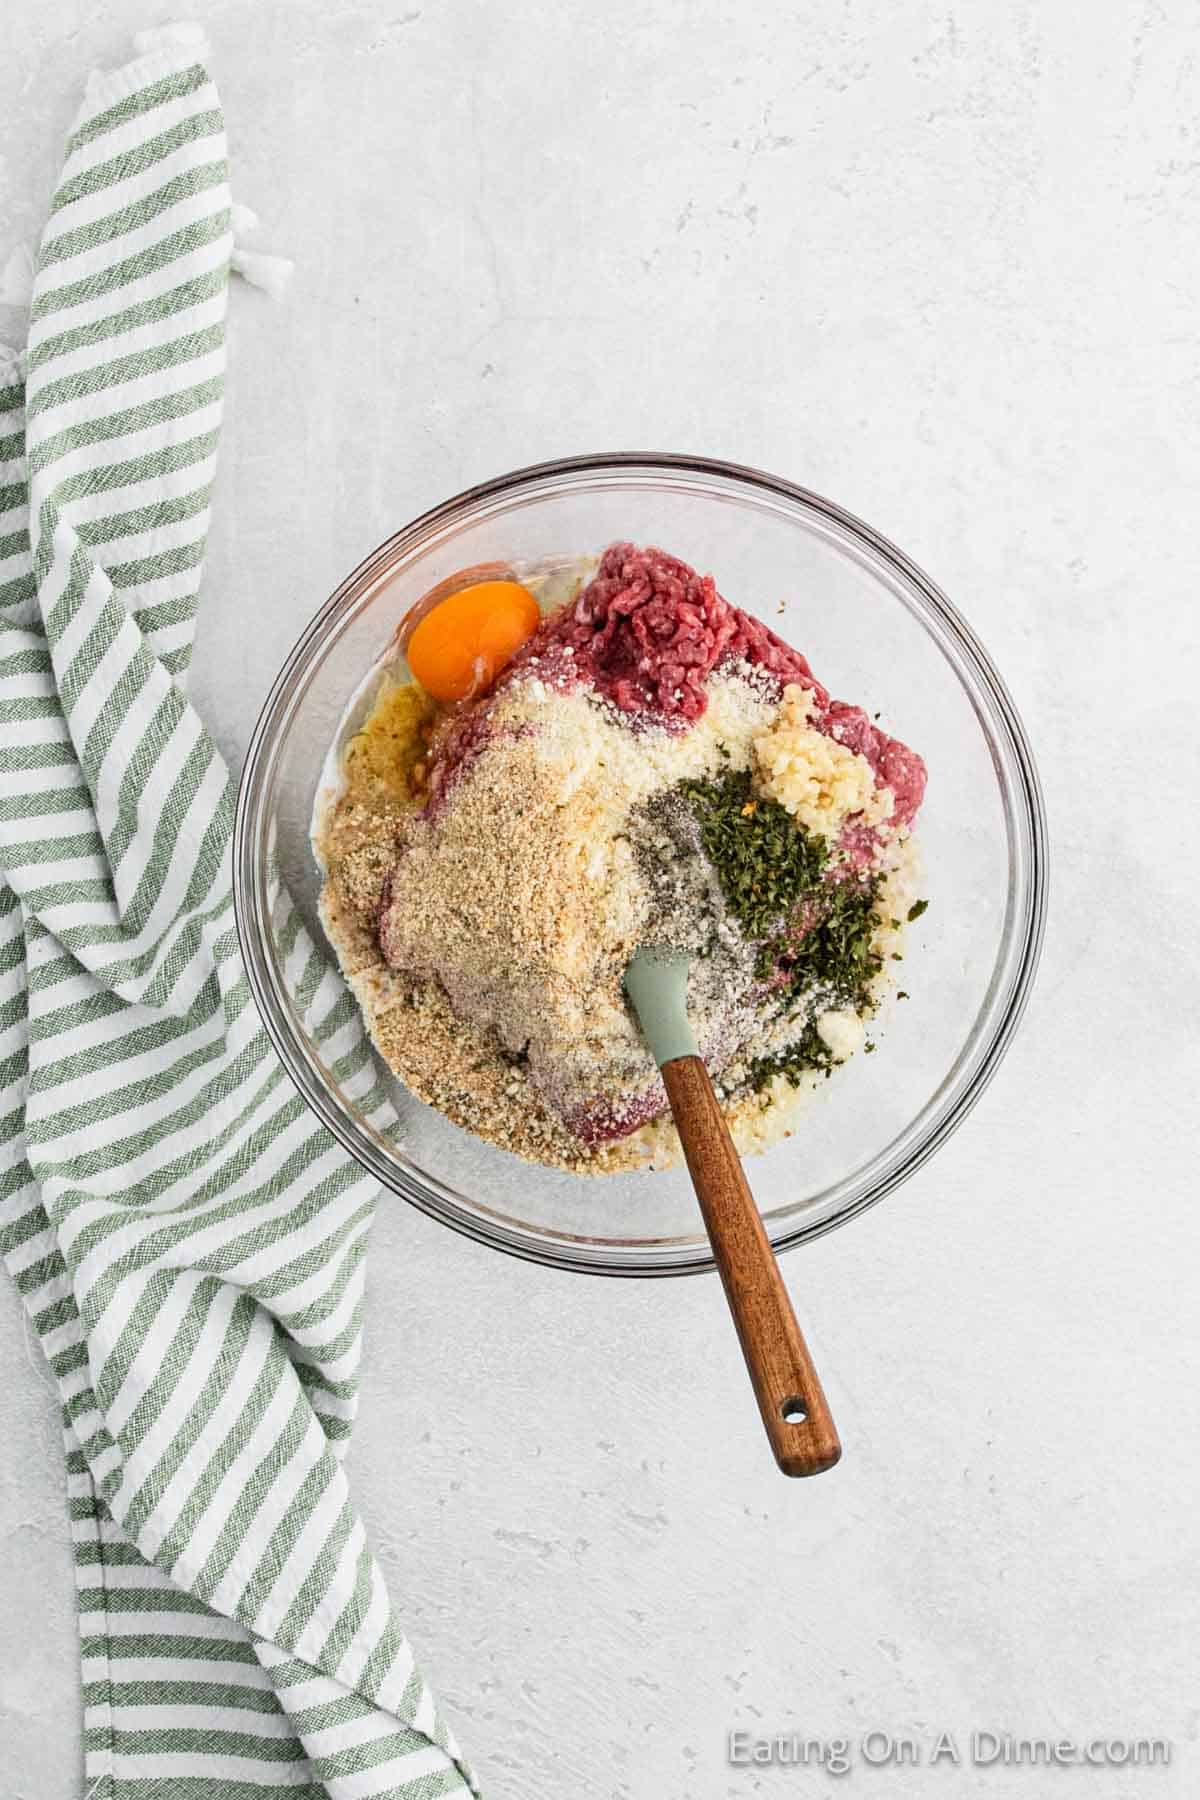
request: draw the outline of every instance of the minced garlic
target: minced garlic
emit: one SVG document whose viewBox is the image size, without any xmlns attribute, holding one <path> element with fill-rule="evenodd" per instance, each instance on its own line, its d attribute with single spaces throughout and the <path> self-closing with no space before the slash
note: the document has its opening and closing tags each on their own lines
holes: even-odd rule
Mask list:
<svg viewBox="0 0 1200 1800">
<path fill-rule="evenodd" d="M 808 722 L 815 700 L 811 691 L 795 683 L 785 688 L 781 707 L 769 726 L 754 739 L 753 747 L 758 786 L 791 814 L 804 829 L 833 841 L 847 818 L 856 814 L 868 827 L 880 824 L 892 815 L 895 800 L 891 788 L 876 788 L 873 772 L 866 758 L 812 727 Z"/>
</svg>

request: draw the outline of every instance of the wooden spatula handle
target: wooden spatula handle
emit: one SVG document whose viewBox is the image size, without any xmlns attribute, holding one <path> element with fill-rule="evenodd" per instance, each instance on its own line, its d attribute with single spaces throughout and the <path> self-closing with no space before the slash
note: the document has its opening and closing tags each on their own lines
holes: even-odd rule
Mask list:
<svg viewBox="0 0 1200 1800">
<path fill-rule="evenodd" d="M 663 1063 L 661 1071 L 770 1443 L 781 1471 L 790 1476 L 809 1476 L 834 1466 L 842 1449 L 826 1400 L 760 1216 L 705 1066 L 697 1056 L 685 1056 Z"/>
</svg>

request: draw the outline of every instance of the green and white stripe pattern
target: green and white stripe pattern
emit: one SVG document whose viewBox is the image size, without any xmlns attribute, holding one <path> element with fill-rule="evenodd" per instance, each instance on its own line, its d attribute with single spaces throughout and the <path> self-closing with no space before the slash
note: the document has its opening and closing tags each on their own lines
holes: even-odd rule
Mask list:
<svg viewBox="0 0 1200 1800">
<path fill-rule="evenodd" d="M 231 212 L 221 108 L 193 37 L 175 30 L 122 70 L 92 80 L 37 261 L 26 375 L 0 376 L 0 1246 L 61 1389 L 82 1639 L 87 1786 L 91 1800 L 248 1800 L 269 1792 L 312 1800 L 422 1799 L 470 1792 L 470 1778 L 413 1660 L 349 1497 L 341 1459 L 355 1409 L 363 1264 L 374 1191 L 293 1093 L 261 1030 L 238 957 L 230 893 L 231 786 L 226 769 L 185 695 L 220 418 Z M 368 1111 L 385 1112 L 352 1004 L 296 921 L 291 966 L 310 1019 Z"/>
</svg>

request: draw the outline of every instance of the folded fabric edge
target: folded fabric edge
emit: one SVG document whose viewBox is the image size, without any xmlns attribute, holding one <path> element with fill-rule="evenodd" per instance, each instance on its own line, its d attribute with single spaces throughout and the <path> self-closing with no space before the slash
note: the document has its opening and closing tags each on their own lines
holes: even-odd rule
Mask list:
<svg viewBox="0 0 1200 1800">
<path fill-rule="evenodd" d="M 209 47 L 207 35 L 201 26 L 189 22 L 181 22 L 134 34 L 134 58 L 110 70 L 92 70 L 87 77 L 83 100 L 71 128 L 71 136 L 99 114 L 151 82 L 207 58 Z"/>
</svg>

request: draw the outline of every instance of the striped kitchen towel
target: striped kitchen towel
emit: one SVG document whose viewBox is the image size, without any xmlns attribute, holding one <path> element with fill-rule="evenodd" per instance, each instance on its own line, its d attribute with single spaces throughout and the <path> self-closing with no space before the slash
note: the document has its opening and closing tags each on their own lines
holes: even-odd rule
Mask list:
<svg viewBox="0 0 1200 1800">
<path fill-rule="evenodd" d="M 61 1393 L 81 1630 L 89 1800 L 247 1800 L 270 1792 L 309 1800 L 426 1799 L 471 1791 L 470 1777 L 415 1665 L 349 1495 L 341 1459 L 355 1409 L 363 1265 L 375 1190 L 306 1112 L 264 1038 L 239 960 L 230 899 L 230 777 L 185 693 L 221 411 L 226 297 L 233 246 L 222 115 L 196 33 L 181 27 L 140 42 L 138 60 L 89 84 L 37 259 L 27 351 L 0 378 L 0 1246 Z M 361 1106 L 381 1117 L 385 1105 L 349 999 L 297 923 L 292 963 L 313 1031 L 342 1059 Z"/>
</svg>

